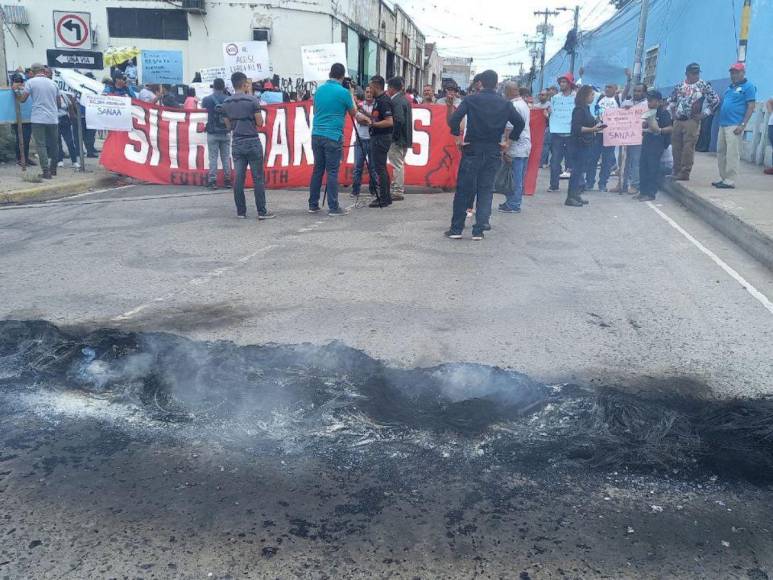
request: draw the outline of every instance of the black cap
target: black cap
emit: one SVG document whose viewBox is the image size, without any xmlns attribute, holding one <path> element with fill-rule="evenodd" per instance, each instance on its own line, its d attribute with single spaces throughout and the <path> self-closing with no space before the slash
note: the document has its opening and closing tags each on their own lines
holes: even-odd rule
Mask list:
<svg viewBox="0 0 773 580">
<path fill-rule="evenodd" d="M 647 92 L 647 99 L 653 99 L 662 100 L 663 98 L 662 93 L 659 91 L 652 89 Z"/>
<path fill-rule="evenodd" d="M 697 63 L 690 63 L 686 68 L 686 72 L 690 73 L 690 72 L 694 73 L 698 73 L 702 72 L 699 64 Z"/>
</svg>

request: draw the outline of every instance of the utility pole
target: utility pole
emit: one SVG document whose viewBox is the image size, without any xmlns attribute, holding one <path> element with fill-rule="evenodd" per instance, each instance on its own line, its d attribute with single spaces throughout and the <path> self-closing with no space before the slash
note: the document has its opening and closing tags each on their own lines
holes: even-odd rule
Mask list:
<svg viewBox="0 0 773 580">
<path fill-rule="evenodd" d="M 748 45 L 751 16 L 751 0 L 745 0 L 742 12 L 741 27 L 739 36 L 738 61 L 744 63 L 746 62 Z"/>
<path fill-rule="evenodd" d="M 642 64 L 644 53 L 645 40 L 649 10 L 649 0 L 641 0 L 641 7 L 639 27 L 635 56 L 633 76 L 634 78 L 634 82 L 638 84 L 642 82 Z"/>
<path fill-rule="evenodd" d="M 6 57 L 5 36 L 4 27 L 5 29 L 4 14 L 2 8 L 0 10 L 0 80 L 0 86 L 5 86 L 8 84 L 7 63 Z"/>
<path fill-rule="evenodd" d="M 576 59 L 577 46 L 579 42 L 579 24 L 580 6 L 576 4 L 574 11 L 574 25 L 573 32 L 574 40 L 574 45 L 572 48 L 570 62 L 570 71 L 572 75 L 574 75 Z"/>
<path fill-rule="evenodd" d="M 529 47 L 529 52 L 531 59 L 531 66 L 529 74 L 529 86 L 533 85 L 536 75 L 536 61 L 540 54 L 540 48 L 537 48 L 541 45 L 541 41 L 535 40 L 526 40 L 525 44 Z"/>
<path fill-rule="evenodd" d="M 542 91 L 544 87 L 544 67 L 545 61 L 546 45 L 549 29 L 549 17 L 558 15 L 559 11 L 546 10 L 541 11 L 535 11 L 534 14 L 538 16 L 544 16 L 544 22 L 542 28 L 542 34 L 540 62 L 540 91 Z"/>
</svg>

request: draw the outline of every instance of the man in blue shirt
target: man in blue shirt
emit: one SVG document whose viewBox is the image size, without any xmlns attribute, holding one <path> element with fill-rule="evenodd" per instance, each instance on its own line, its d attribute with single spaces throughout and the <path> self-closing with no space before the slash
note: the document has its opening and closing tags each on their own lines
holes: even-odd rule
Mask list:
<svg viewBox="0 0 773 580">
<path fill-rule="evenodd" d="M 114 96 L 128 96 L 136 100 L 137 96 L 133 87 L 128 84 L 126 76 L 120 73 L 115 75 L 113 85 L 106 85 L 103 94 Z"/>
<path fill-rule="evenodd" d="M 714 187 L 721 189 L 734 189 L 740 166 L 740 158 L 743 136 L 748 122 L 754 112 L 756 101 L 756 88 L 745 77 L 746 68 L 744 63 L 735 63 L 730 68 L 731 85 L 727 88 L 722 103 L 720 113 L 720 123 L 718 147 L 718 163 L 721 180 L 713 183 Z"/>
<path fill-rule="evenodd" d="M 347 89 L 342 86 L 345 75 L 345 66 L 336 62 L 331 68 L 328 81 L 317 89 L 314 98 L 314 116 L 312 132 L 312 149 L 314 157 L 314 167 L 310 185 L 309 212 L 316 213 L 320 211 L 319 203 L 323 177 L 327 173 L 328 216 L 344 216 L 347 212 L 340 208 L 338 200 L 338 173 L 342 155 L 343 135 L 344 124 L 347 113 L 354 116 L 355 111 L 352 88 Z"/>
</svg>

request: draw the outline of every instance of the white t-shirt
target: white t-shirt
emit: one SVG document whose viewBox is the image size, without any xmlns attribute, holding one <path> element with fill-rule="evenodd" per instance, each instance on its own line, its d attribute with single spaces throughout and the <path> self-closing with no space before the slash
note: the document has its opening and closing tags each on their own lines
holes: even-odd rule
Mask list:
<svg viewBox="0 0 773 580">
<path fill-rule="evenodd" d="M 361 140 L 369 140 L 370 138 L 369 125 L 360 125 L 358 122 L 356 125 L 357 132 Z M 372 113 L 375 103 L 375 101 L 369 104 L 365 101 L 360 102 L 360 107 L 369 114 Z"/>
<path fill-rule="evenodd" d="M 521 97 L 511 100 L 512 105 L 524 120 L 525 126 L 521 135 L 517 141 L 509 141 L 510 144 L 508 154 L 510 157 L 523 158 L 528 158 L 531 152 L 532 144 L 530 134 L 530 109 L 528 105 Z M 512 130 L 512 125 L 508 122 L 507 131 Z"/>
<path fill-rule="evenodd" d="M 606 110 L 615 109 L 619 108 L 619 105 L 614 97 L 609 97 L 602 95 L 598 100 L 597 104 L 599 111 L 599 116 L 603 118 L 603 115 Z"/>
</svg>

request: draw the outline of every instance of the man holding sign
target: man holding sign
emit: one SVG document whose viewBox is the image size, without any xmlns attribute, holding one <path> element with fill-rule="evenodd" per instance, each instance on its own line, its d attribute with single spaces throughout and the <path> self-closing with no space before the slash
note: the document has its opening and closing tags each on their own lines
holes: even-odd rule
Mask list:
<svg viewBox="0 0 773 580">
<path fill-rule="evenodd" d="M 551 98 L 549 111 L 550 117 L 549 124 L 551 139 L 550 185 L 548 191 L 553 192 L 558 192 L 562 171 L 561 162 L 565 162 L 567 171 L 572 168 L 572 161 L 569 148 L 571 136 L 572 115 L 575 105 L 574 78 L 571 73 L 567 73 L 558 79 L 560 92 Z"/>
</svg>

